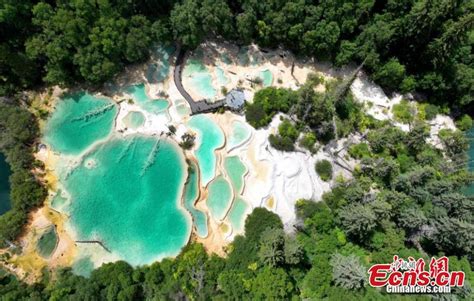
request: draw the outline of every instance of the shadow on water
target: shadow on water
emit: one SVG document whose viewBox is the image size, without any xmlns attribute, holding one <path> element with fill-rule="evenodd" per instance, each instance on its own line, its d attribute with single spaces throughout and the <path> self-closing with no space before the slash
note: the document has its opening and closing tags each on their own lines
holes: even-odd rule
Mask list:
<svg viewBox="0 0 474 301">
<path fill-rule="evenodd" d="M 1 152 L 0 155 L 0 215 L 4 214 L 6 212 L 11 209 L 10 196 L 9 197 L 10 192 L 9 177 L 11 173 L 10 167 L 9 166 L 5 159 L 5 157 Z"/>
</svg>

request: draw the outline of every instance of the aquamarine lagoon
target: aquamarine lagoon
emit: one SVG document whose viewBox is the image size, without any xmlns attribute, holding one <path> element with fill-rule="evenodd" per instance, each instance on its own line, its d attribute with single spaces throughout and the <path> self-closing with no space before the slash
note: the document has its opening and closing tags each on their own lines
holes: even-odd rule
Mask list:
<svg viewBox="0 0 474 301">
<path fill-rule="evenodd" d="M 73 199 L 69 212 L 79 240 L 98 240 L 131 264 L 138 265 L 151 262 L 159 257 L 176 255 L 189 238 L 191 227 L 189 214 L 178 207 L 186 175 L 184 156 L 175 145 L 165 140 L 159 140 L 151 137 L 138 136 L 131 138 L 115 138 L 86 156 L 85 161 L 90 160 L 94 161 L 94 167 L 81 165 L 62 183 Z M 128 143 L 131 139 L 135 139 L 132 146 Z"/>
<path fill-rule="evenodd" d="M 188 170 L 188 178 L 186 182 L 184 194 L 184 205 L 187 210 L 191 213 L 197 232 L 198 236 L 205 238 L 208 234 L 207 221 L 207 217 L 205 213 L 200 210 L 196 209 L 195 203 L 198 199 L 199 195 L 199 177 L 198 168 L 195 163 L 190 163 Z"/>
<path fill-rule="evenodd" d="M 87 93 L 79 93 L 61 99 L 57 105 L 54 113 L 48 121 L 46 125 L 44 140 L 55 151 L 69 155 L 78 155 L 92 145 L 92 143 L 105 138 L 110 134 L 113 126 L 113 121 L 117 113 L 117 105 L 110 100 L 105 98 L 99 98 Z"/>
<path fill-rule="evenodd" d="M 145 115 L 144 117 L 143 113 L 136 111 L 132 111 L 128 113 L 127 114 L 123 119 L 124 124 L 128 127 L 134 129 L 136 129 L 140 127 L 144 124 L 145 120 Z"/>
<path fill-rule="evenodd" d="M 214 233 L 223 223 L 236 233 L 241 233 L 245 216 L 248 212 L 249 205 L 242 199 L 247 168 L 237 155 L 226 155 L 250 140 L 252 129 L 244 122 L 236 119 L 221 128 L 217 120 L 205 114 L 193 115 L 186 100 L 171 95 L 164 99 L 151 95 L 149 91 L 157 91 L 168 84 L 170 55 L 166 49 L 159 48 L 154 55 L 161 59 L 144 72 L 149 84 L 139 83 L 117 87 L 112 98 L 101 97 L 84 92 L 67 95 L 59 100 L 53 112 L 43 127 L 43 142 L 51 152 L 46 152 L 53 160 L 47 161 L 58 181 L 51 190 L 48 205 L 54 210 L 63 214 L 67 234 L 74 240 L 78 251 L 73 260 L 72 269 L 76 274 L 88 276 L 94 268 L 107 261 L 121 259 L 135 266 L 148 264 L 163 258 L 177 255 L 192 237 L 197 240 L 214 239 Z M 215 76 L 217 85 L 224 86 L 230 82 L 230 75 L 220 67 L 216 67 L 212 76 L 208 68 L 198 59 L 188 59 L 182 77 L 205 98 L 212 98 L 218 94 L 211 79 Z M 191 150 L 185 150 L 178 145 L 184 131 L 196 135 L 195 144 Z M 54 240 L 48 239 L 43 251 L 44 257 L 48 259 Z"/>
<path fill-rule="evenodd" d="M 232 188 L 228 181 L 223 177 L 218 175 L 209 185 L 208 191 L 209 193 L 207 201 L 207 205 L 212 216 L 216 220 L 220 220 L 224 219 L 232 203 L 233 196 L 232 193 Z"/>
<path fill-rule="evenodd" d="M 136 84 L 138 85 L 133 85 L 126 88 L 125 92 L 133 97 L 133 100 L 144 110 L 150 113 L 158 114 L 164 112 L 168 108 L 169 104 L 167 100 L 163 99 L 152 99 L 147 96 L 144 84 Z"/>
<path fill-rule="evenodd" d="M 203 115 L 198 115 L 192 117 L 188 124 L 191 128 L 195 130 L 200 138 L 199 145 L 196 154 L 200 168 L 201 174 L 201 185 L 205 186 L 215 176 L 216 164 L 216 159 L 215 150 L 223 145 L 225 141 L 225 137 L 224 134 L 217 124 L 211 119 Z"/>
<path fill-rule="evenodd" d="M 189 78 L 191 86 L 195 89 L 196 93 L 203 98 L 207 99 L 211 99 L 215 97 L 217 93 L 216 89 L 212 86 L 212 78 L 211 74 L 207 68 L 200 60 L 194 59 L 189 59 L 183 71 L 183 78 Z"/>
</svg>

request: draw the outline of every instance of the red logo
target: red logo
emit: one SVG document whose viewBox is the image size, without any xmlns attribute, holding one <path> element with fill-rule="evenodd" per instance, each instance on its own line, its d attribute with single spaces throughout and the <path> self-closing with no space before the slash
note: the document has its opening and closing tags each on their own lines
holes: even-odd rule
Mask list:
<svg viewBox="0 0 474 301">
<path fill-rule="evenodd" d="M 392 264 L 375 264 L 368 270 L 369 276 L 369 284 L 374 287 L 384 287 L 388 293 L 450 293 L 452 287 L 460 287 L 464 285 L 465 274 L 461 271 L 449 271 L 449 259 L 444 256 L 437 259 L 432 257 L 427 270 L 425 267 L 425 262 L 421 257 L 417 260 L 411 257 L 405 260 L 395 255 Z"/>
</svg>

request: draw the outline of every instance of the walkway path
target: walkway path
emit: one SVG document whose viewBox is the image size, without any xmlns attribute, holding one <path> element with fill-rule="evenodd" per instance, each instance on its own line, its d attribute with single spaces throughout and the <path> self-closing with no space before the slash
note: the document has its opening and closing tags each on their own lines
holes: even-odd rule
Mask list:
<svg viewBox="0 0 474 301">
<path fill-rule="evenodd" d="M 186 60 L 186 52 L 178 46 L 178 52 L 175 64 L 174 75 L 174 81 L 176 86 L 178 90 L 185 99 L 189 104 L 191 109 L 192 114 L 211 112 L 215 111 L 224 106 L 225 100 L 223 99 L 212 103 L 204 100 L 195 101 L 184 88 L 182 84 L 182 72 L 184 68 Z"/>
</svg>

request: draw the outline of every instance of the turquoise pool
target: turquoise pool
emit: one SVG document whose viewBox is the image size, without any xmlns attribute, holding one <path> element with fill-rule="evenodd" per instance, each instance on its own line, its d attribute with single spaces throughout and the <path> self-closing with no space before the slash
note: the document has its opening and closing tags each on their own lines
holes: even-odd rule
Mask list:
<svg viewBox="0 0 474 301">
<path fill-rule="evenodd" d="M 251 130 L 249 126 L 242 122 L 236 120 L 232 124 L 232 131 L 229 137 L 227 144 L 227 150 L 230 150 L 241 145 L 249 139 L 251 135 Z"/>
<path fill-rule="evenodd" d="M 229 80 L 225 74 L 223 69 L 219 67 L 218 67 L 214 70 L 216 70 L 216 75 L 218 82 L 218 83 L 220 86 L 224 86 L 228 84 L 229 82 Z"/>
<path fill-rule="evenodd" d="M 244 185 L 244 176 L 247 170 L 244 164 L 243 164 L 238 156 L 233 156 L 225 158 L 224 165 L 226 172 L 232 183 L 234 190 L 237 195 L 242 193 Z"/>
<path fill-rule="evenodd" d="M 198 136 L 199 144 L 198 148 L 195 152 L 199 164 L 201 175 L 201 185 L 205 187 L 210 180 L 214 178 L 216 167 L 216 157 L 215 150 L 223 145 L 225 140 L 225 137 L 222 131 L 215 122 L 204 114 L 200 114 L 192 117 L 188 124 L 191 128 L 197 132 Z"/>
<path fill-rule="evenodd" d="M 82 257 L 74 262 L 72 266 L 72 270 L 74 274 L 86 277 L 89 277 L 92 272 L 94 269 L 94 265 L 90 258 L 88 257 Z"/>
<path fill-rule="evenodd" d="M 65 154 L 71 155 L 75 155 L 79 154 L 88 148 L 96 141 L 105 138 L 110 134 L 117 111 L 117 106 L 111 100 L 104 98 L 98 98 L 86 93 L 79 93 L 67 97 L 60 100 L 54 113 L 48 120 L 45 129 L 44 141 L 55 151 Z"/>
<path fill-rule="evenodd" d="M 273 76 L 270 70 L 267 69 L 260 72 L 260 77 L 262 78 L 263 82 L 262 82 L 264 87 L 267 87 L 272 85 L 273 81 Z"/>
<path fill-rule="evenodd" d="M 143 113 L 136 111 L 132 111 L 128 113 L 127 114 L 123 119 L 124 124 L 129 128 L 134 129 L 136 129 L 140 127 L 144 124 L 145 120 L 145 115 L 144 117 Z"/>
<path fill-rule="evenodd" d="M 147 96 L 144 84 L 135 85 L 125 88 L 125 92 L 133 97 L 134 100 L 141 108 L 150 113 L 157 114 L 165 112 L 169 106 L 169 102 L 164 99 L 152 99 Z"/>
<path fill-rule="evenodd" d="M 164 81 L 168 76 L 170 72 L 170 57 L 174 51 L 174 47 L 166 46 L 168 47 L 158 46 L 153 52 L 153 57 L 155 62 L 149 65 L 145 73 L 145 76 L 148 82 L 153 83 L 159 83 Z"/>
<path fill-rule="evenodd" d="M 121 138 L 113 138 L 88 154 L 84 161 L 92 160 L 96 163 L 94 169 L 81 164 L 67 179 L 61 179 L 62 184 L 71 196 L 71 204 L 68 211 L 71 225 L 75 230 L 78 240 L 100 240 L 110 249 L 132 265 L 139 265 L 149 263 L 162 257 L 176 255 L 187 242 L 191 231 L 191 222 L 188 213 L 179 206 L 184 186 L 186 166 L 182 152 L 177 146 L 166 140 L 159 140 L 155 138 L 137 135 L 133 137 Z"/>
<path fill-rule="evenodd" d="M 193 90 L 201 97 L 205 99 L 211 99 L 215 97 L 217 93 L 216 89 L 212 86 L 212 77 L 209 71 L 206 67 L 200 60 L 192 59 L 188 59 L 183 71 L 183 79 L 188 78 Z"/>
<path fill-rule="evenodd" d="M 245 218 L 249 207 L 247 203 L 242 199 L 239 197 L 237 198 L 236 198 L 229 212 L 228 219 L 230 222 L 232 226 L 234 233 L 240 233 L 244 230 Z"/>
<path fill-rule="evenodd" d="M 209 184 L 208 191 L 207 205 L 212 216 L 216 220 L 222 220 L 226 215 L 232 202 L 232 188 L 228 181 L 222 176 L 218 176 Z"/>
<path fill-rule="evenodd" d="M 185 186 L 184 199 L 184 205 L 187 210 L 191 213 L 198 236 L 205 238 L 208 234 L 207 221 L 207 217 L 205 213 L 195 208 L 195 203 L 199 195 L 199 175 L 197 166 L 192 162 L 188 168 L 188 178 Z"/>
</svg>

